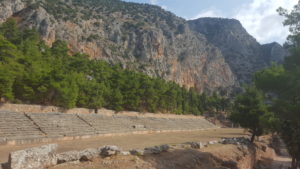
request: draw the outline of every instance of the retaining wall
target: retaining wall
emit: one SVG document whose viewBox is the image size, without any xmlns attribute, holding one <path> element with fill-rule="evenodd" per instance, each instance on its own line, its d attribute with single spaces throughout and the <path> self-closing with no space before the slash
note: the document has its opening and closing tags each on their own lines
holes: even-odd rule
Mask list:
<svg viewBox="0 0 300 169">
<path fill-rule="evenodd" d="M 4 104 L 0 104 L 0 111 L 7 111 L 18 112 L 25 113 L 23 112 L 38 113 L 61 112 L 71 114 L 79 114 L 77 113 L 84 114 L 94 114 L 96 110 L 92 109 L 81 108 L 65 109 L 60 107 L 50 106 L 33 105 L 23 104 L 12 104 L 6 103 Z M 112 116 L 116 114 L 120 114 L 128 116 L 152 117 L 163 118 L 181 118 L 179 119 L 186 118 L 203 118 L 202 116 L 186 115 L 165 114 L 159 113 L 136 112 L 131 111 L 127 111 L 115 112 L 115 111 L 102 108 L 103 109 L 99 109 L 97 114 Z"/>
</svg>

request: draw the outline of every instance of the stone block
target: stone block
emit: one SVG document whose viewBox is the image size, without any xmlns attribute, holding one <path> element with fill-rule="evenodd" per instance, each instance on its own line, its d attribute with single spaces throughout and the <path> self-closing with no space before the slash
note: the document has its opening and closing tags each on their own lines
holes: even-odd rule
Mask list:
<svg viewBox="0 0 300 169">
<path fill-rule="evenodd" d="M 116 146 L 105 146 L 101 148 L 101 154 L 104 158 L 105 157 L 116 155 L 120 153 L 122 151 Z"/>
<path fill-rule="evenodd" d="M 67 152 L 64 152 L 56 155 L 57 159 L 57 163 L 59 164 L 73 161 L 76 161 L 80 159 L 79 151 L 71 151 Z"/>
<path fill-rule="evenodd" d="M 31 148 L 14 152 L 10 153 L 9 158 L 9 165 L 11 169 L 40 169 L 57 164 L 57 161 L 55 153 L 57 149 L 58 144 L 48 144 L 50 145 L 46 145 L 38 147 Z"/>
<path fill-rule="evenodd" d="M 89 161 L 93 159 L 93 158 L 100 157 L 101 151 L 101 149 L 89 148 L 91 149 L 86 149 L 80 152 L 79 154 L 80 158 L 79 160 L 82 161 Z"/>
</svg>

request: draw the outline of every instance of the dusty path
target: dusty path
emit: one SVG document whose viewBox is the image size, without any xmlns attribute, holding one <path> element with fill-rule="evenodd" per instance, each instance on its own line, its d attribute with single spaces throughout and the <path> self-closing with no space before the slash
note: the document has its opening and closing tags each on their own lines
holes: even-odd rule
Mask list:
<svg viewBox="0 0 300 169">
<path fill-rule="evenodd" d="M 272 164 L 272 169 L 288 169 L 291 165 L 291 161 L 292 161 L 291 157 L 290 157 L 285 145 L 283 141 L 280 138 L 278 148 L 280 152 L 280 155 L 278 155 L 273 159 Z"/>
<path fill-rule="evenodd" d="M 259 157 L 258 162 L 259 167 L 260 165 L 260 169 L 287 169 L 290 167 L 291 163 L 291 159 L 289 155 L 285 145 L 281 139 L 280 138 L 278 142 L 277 140 L 272 143 L 272 146 L 276 148 L 275 149 L 271 148 L 264 150 L 258 153 Z M 271 139 L 271 136 L 264 136 L 266 137 L 261 137 L 262 142 L 257 142 L 259 148 L 262 144 L 261 144 L 263 141 L 263 144 L 268 143 L 270 143 Z M 280 152 L 279 154 L 277 153 Z"/>
<path fill-rule="evenodd" d="M 288 169 L 291 165 L 291 163 L 292 159 L 290 157 L 282 156 L 278 156 L 274 158 L 272 162 L 271 168 L 274 169 Z"/>
<path fill-rule="evenodd" d="M 237 137 L 246 135 L 243 129 L 228 129 L 213 129 L 200 131 L 186 132 L 177 132 L 165 133 L 147 134 L 118 136 L 102 137 L 86 139 L 81 140 L 65 141 L 56 142 L 59 146 L 59 152 L 63 152 L 73 150 L 81 150 L 86 148 L 90 148 L 99 147 L 105 145 L 116 145 L 126 150 L 137 148 L 141 148 L 163 144 L 178 144 L 190 141 L 208 141 L 221 139 L 223 137 Z M 0 146 L 0 163 L 6 162 L 8 158 L 9 153 L 13 151 L 24 149 L 31 147 L 42 145 L 43 144 L 29 144 L 31 145 L 11 146 Z"/>
</svg>

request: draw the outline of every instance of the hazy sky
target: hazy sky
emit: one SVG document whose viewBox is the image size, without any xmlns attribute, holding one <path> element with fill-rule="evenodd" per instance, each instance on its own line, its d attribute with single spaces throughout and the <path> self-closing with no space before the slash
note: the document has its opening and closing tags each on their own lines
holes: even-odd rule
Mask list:
<svg viewBox="0 0 300 169">
<path fill-rule="evenodd" d="M 267 43 L 275 41 L 282 43 L 284 42 L 288 33 L 288 29 L 282 25 L 283 18 L 277 14 L 276 9 L 279 7 L 283 7 L 288 9 L 292 9 L 295 4 L 297 4 L 298 0 L 125 0 L 128 1 L 142 3 L 147 3 L 151 4 L 158 5 L 169 11 L 171 11 L 177 15 L 182 17 L 186 19 L 195 19 L 201 17 L 217 17 L 234 18 L 240 20 L 243 25 L 251 35 L 255 37 L 260 43 Z"/>
</svg>

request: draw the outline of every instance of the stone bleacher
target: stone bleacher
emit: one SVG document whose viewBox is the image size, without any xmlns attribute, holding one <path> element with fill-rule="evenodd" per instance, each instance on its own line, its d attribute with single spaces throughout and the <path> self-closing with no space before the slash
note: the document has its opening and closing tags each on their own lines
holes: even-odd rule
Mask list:
<svg viewBox="0 0 300 169">
<path fill-rule="evenodd" d="M 9 138 L 10 139 L 14 140 L 15 139 L 26 139 L 30 137 L 31 138 L 41 138 L 45 136 L 44 133 L 39 130 L 39 127 L 35 125 L 33 121 L 28 118 L 24 113 L 8 112 L 4 112 L 0 111 L 0 140 L 2 141 Z"/>
<path fill-rule="evenodd" d="M 0 142 L 4 140 L 6 141 L 28 139 L 33 139 L 40 138 L 44 139 L 51 138 L 78 137 L 85 136 L 95 136 L 103 134 L 126 133 L 131 133 L 143 131 L 176 131 L 180 130 L 184 131 L 189 130 L 199 130 L 203 129 L 216 128 L 216 126 L 208 122 L 207 120 L 199 118 L 168 118 L 148 117 L 117 115 L 110 116 L 98 114 L 78 114 L 56 113 L 20 113 L 5 111 L 0 111 Z"/>
<path fill-rule="evenodd" d="M 55 137 L 66 136 L 79 136 L 90 135 L 94 135 L 96 131 L 84 121 L 79 118 L 74 114 L 56 113 L 27 113 L 27 114 L 40 128 L 47 136 Z"/>
</svg>

